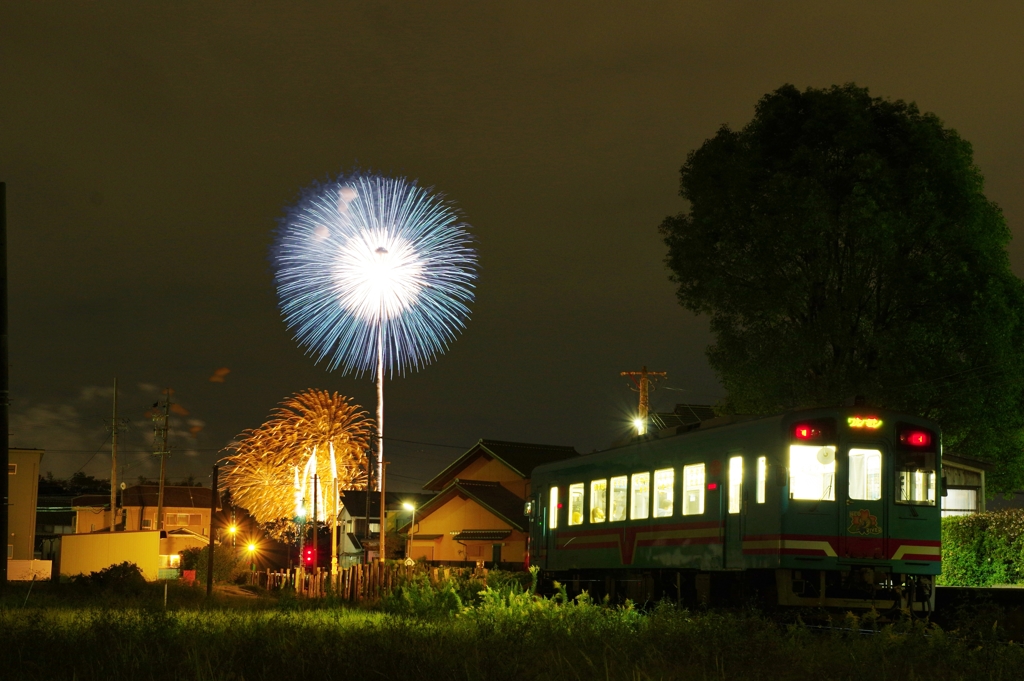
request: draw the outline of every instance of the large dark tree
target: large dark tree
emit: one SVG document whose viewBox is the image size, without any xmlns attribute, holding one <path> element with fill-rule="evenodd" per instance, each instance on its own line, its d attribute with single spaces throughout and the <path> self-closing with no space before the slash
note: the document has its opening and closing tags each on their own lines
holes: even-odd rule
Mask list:
<svg viewBox="0 0 1024 681">
<path fill-rule="evenodd" d="M 681 171 L 681 194 L 689 203 L 689 211 L 666 219 L 661 226 L 680 303 L 694 312 L 709 314 L 715 340 L 707 355 L 729 394 L 722 410 L 745 413 L 769 413 L 800 406 L 840 404 L 858 394 L 870 404 L 935 418 L 943 425 L 945 451 L 996 461 L 993 489 L 1007 490 L 1024 485 L 1024 286 L 1010 271 L 1006 249 L 1010 236 L 1000 209 L 983 195 L 983 177 L 973 162 L 971 146 L 932 114 L 921 114 L 915 105 L 869 97 L 868 90 L 849 85 L 822 90 L 785 86 L 761 99 L 751 122 L 738 132 L 725 126 L 688 157 Z"/>
</svg>

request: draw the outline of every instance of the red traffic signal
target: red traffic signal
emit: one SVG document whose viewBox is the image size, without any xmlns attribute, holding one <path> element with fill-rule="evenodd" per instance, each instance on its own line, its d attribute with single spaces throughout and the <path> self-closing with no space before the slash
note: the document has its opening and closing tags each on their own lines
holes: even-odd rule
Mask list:
<svg viewBox="0 0 1024 681">
<path fill-rule="evenodd" d="M 316 554 L 315 549 L 307 547 L 304 552 L 303 557 L 303 564 L 311 566 L 316 564 Z"/>
</svg>

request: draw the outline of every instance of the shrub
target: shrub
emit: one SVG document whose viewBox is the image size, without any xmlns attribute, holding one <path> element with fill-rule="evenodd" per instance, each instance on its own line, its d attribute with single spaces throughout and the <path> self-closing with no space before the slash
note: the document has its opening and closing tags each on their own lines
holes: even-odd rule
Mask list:
<svg viewBox="0 0 1024 681">
<path fill-rule="evenodd" d="M 144 589 L 147 583 L 140 568 L 136 564 L 126 561 L 91 573 L 87 575 L 79 575 L 72 578 L 73 583 L 83 586 L 117 592 L 135 594 Z"/>
<path fill-rule="evenodd" d="M 962 516 L 947 517 L 942 520 L 942 574 L 938 580 L 939 584 L 955 586 L 989 586 L 999 584 L 1015 584 L 1024 583 L 1024 509 L 1008 509 L 998 511 Z"/>
<path fill-rule="evenodd" d="M 232 582 L 245 568 L 241 555 L 229 546 L 223 545 L 214 548 L 214 562 L 213 577 L 215 582 Z M 182 569 L 196 569 L 196 580 L 201 584 L 205 584 L 207 577 L 209 546 L 201 549 L 187 549 L 179 553 L 182 558 Z M 187 567 L 191 564 L 195 567 Z"/>
</svg>

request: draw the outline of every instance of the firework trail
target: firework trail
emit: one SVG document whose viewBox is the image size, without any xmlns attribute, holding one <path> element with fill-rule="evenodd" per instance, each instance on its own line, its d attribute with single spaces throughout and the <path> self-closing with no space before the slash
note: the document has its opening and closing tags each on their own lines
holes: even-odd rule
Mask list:
<svg viewBox="0 0 1024 681">
<path fill-rule="evenodd" d="M 381 480 L 383 464 L 383 376 L 421 368 L 442 353 L 464 327 L 474 295 L 477 261 L 467 229 L 455 207 L 442 196 L 403 178 L 391 178 L 379 174 L 359 172 L 307 188 L 279 224 L 272 253 L 279 303 L 285 320 L 300 344 L 319 361 L 327 361 L 329 368 L 359 375 L 370 373 L 377 381 L 377 481 Z"/>
</svg>

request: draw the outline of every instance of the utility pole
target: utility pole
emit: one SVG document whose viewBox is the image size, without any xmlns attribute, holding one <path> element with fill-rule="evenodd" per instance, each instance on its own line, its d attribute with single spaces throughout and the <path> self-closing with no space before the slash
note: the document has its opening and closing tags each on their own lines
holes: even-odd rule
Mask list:
<svg viewBox="0 0 1024 681">
<path fill-rule="evenodd" d="M 314 471 L 313 482 L 313 533 L 312 537 L 314 562 L 313 569 L 315 575 L 319 563 L 318 544 L 318 476 Z"/>
<path fill-rule="evenodd" d="M 218 465 L 215 463 L 212 470 L 211 499 L 211 508 L 210 506 L 211 518 L 209 535 L 208 552 L 207 579 L 207 598 L 211 597 L 212 595 L 214 564 L 214 517 L 217 511 L 218 481 Z"/>
<path fill-rule="evenodd" d="M 9 469 L 9 406 L 8 318 L 7 228 L 6 219 L 6 184 L 0 181 L 0 463 L 5 471 Z M 9 523 L 9 475 L 5 472 L 0 479 L 0 494 L 3 506 L 0 510 L 0 531 L 5 549 L 10 540 Z M 0 562 L 0 596 L 6 592 L 7 576 L 8 572 L 7 559 Z"/>
<path fill-rule="evenodd" d="M 168 434 L 171 389 L 166 387 L 165 394 L 164 415 L 156 414 L 153 418 L 154 422 L 163 424 L 155 426 L 155 433 L 154 442 L 160 442 L 160 449 L 158 453 L 161 458 L 161 462 L 158 493 L 157 526 L 158 531 L 164 529 L 163 514 L 166 467 L 166 458 L 169 453 Z"/>
<path fill-rule="evenodd" d="M 117 527 L 117 456 L 118 434 L 120 427 L 117 411 L 117 379 L 115 376 L 114 381 L 113 408 L 111 427 L 111 450 L 112 462 L 110 487 L 111 532 L 115 532 Z"/>
<path fill-rule="evenodd" d="M 380 470 L 381 477 L 380 484 L 380 523 L 379 540 L 380 562 L 384 563 L 386 558 L 385 547 L 385 526 L 386 514 L 385 516 L 386 507 L 385 502 L 386 498 L 385 493 L 386 469 L 387 463 L 382 458 Z"/>
<path fill-rule="evenodd" d="M 649 388 L 651 376 L 665 377 L 668 372 L 654 372 L 648 371 L 645 364 L 640 371 L 624 371 L 619 374 L 622 376 L 629 376 L 639 388 L 639 403 L 638 416 L 634 423 L 638 435 L 643 435 L 647 433 L 648 418 L 649 412 Z"/>
<path fill-rule="evenodd" d="M 333 501 L 330 508 L 332 513 L 331 524 L 332 535 L 331 544 L 331 579 L 332 589 L 336 589 L 337 585 L 338 563 L 338 516 L 339 492 L 337 475 L 334 475 L 332 481 L 332 489 Z"/>
</svg>

